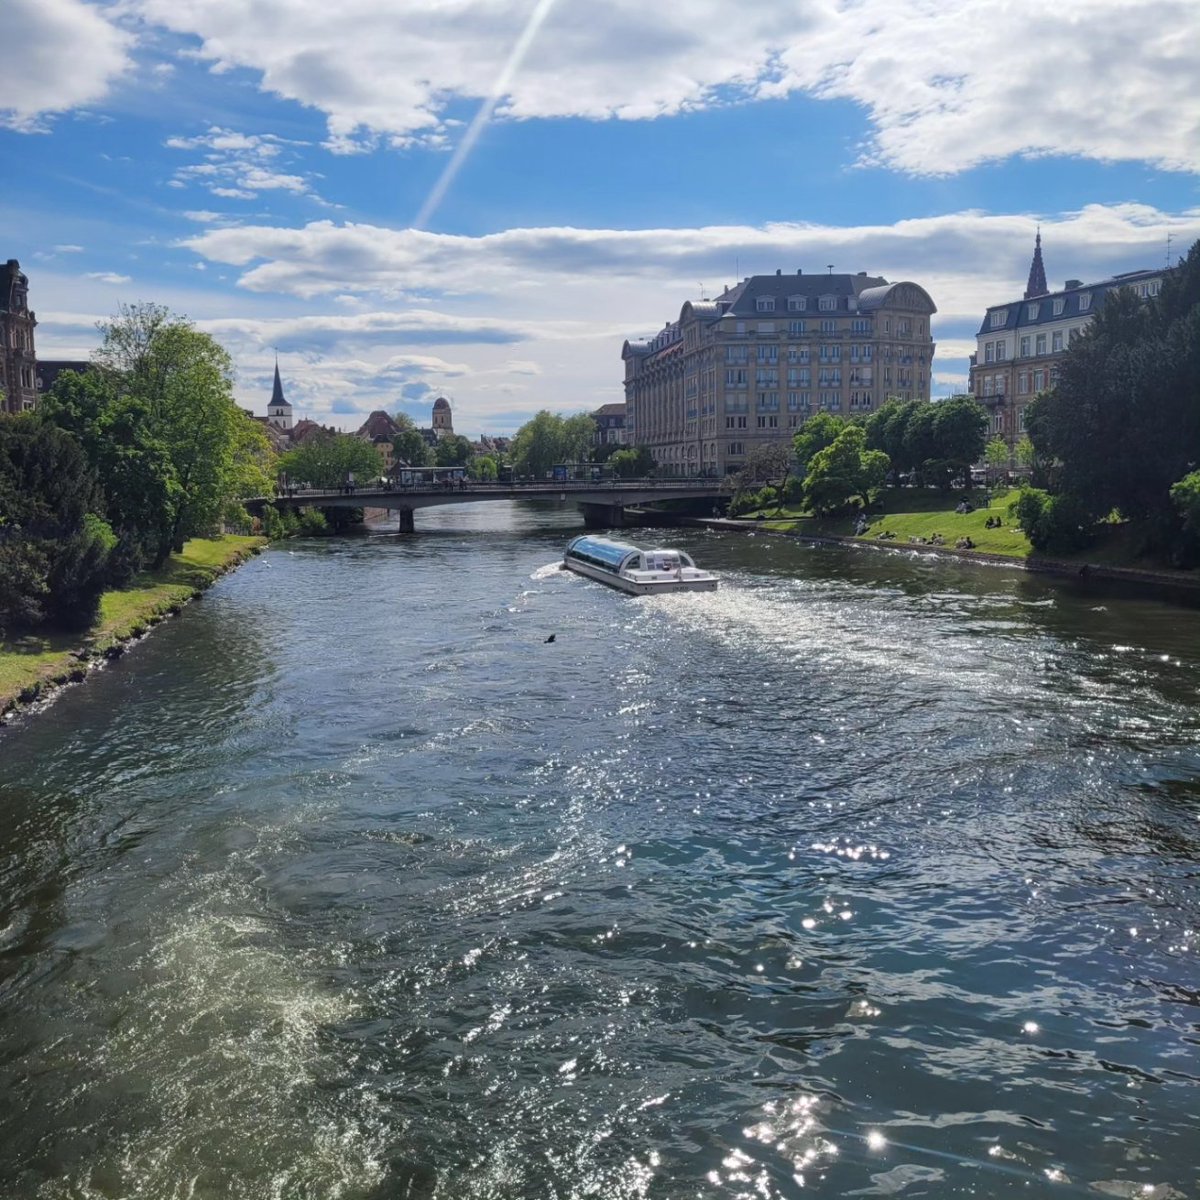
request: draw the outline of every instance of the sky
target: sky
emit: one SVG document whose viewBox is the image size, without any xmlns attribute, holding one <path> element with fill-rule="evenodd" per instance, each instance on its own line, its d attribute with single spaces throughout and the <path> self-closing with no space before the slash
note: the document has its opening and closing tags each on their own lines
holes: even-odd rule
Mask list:
<svg viewBox="0 0 1200 1200">
<path fill-rule="evenodd" d="M 621 345 L 677 318 L 682 305 L 755 273 L 857 271 L 920 283 L 936 301 L 934 395 L 965 390 L 968 356 L 986 306 L 1021 296 L 1039 227 L 1050 288 L 1177 260 L 1200 235 L 1200 5 L 1193 0 L 1095 0 L 1066 7 L 1025 0 L 780 0 L 757 4 L 694 0 L 666 6 L 623 0 L 0 0 L 0 28 L 11 53 L 0 76 L 0 259 L 18 258 L 29 277 L 39 358 L 86 358 L 98 343 L 97 325 L 125 303 L 160 302 L 214 335 L 234 356 L 238 400 L 265 416 L 276 355 L 296 415 L 354 430 L 371 410 L 404 411 L 426 425 L 436 395 L 452 399 L 456 432 L 508 435 L 540 408 L 569 414 L 623 399 Z"/>
</svg>

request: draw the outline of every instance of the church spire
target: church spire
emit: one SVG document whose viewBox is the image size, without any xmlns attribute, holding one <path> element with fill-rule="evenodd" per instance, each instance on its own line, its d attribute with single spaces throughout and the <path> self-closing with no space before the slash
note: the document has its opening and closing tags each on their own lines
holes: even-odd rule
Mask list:
<svg viewBox="0 0 1200 1200">
<path fill-rule="evenodd" d="M 291 407 L 284 396 L 279 369 L 278 360 L 276 357 L 273 391 L 270 403 L 272 407 L 281 406 Z"/>
<path fill-rule="evenodd" d="M 1041 247 L 1040 226 L 1036 236 L 1034 253 L 1030 268 L 1024 299 L 1028 300 L 1049 294 L 1043 261 Z"/>
</svg>

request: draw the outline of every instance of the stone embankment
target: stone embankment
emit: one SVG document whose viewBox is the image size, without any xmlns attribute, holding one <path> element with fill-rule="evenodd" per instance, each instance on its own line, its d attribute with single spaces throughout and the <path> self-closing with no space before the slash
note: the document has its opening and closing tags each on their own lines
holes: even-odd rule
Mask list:
<svg viewBox="0 0 1200 1200">
<path fill-rule="evenodd" d="M 186 543 L 183 552 L 172 556 L 164 568 L 141 576 L 128 587 L 103 594 L 99 618 L 88 632 L 71 635 L 29 635 L 0 643 L 0 725 L 22 709 L 44 705 L 66 685 L 84 681 L 92 670 L 122 655 L 128 647 L 212 586 L 219 578 L 259 553 L 267 543 L 266 538 L 229 536 L 213 539 L 195 539 Z"/>
</svg>

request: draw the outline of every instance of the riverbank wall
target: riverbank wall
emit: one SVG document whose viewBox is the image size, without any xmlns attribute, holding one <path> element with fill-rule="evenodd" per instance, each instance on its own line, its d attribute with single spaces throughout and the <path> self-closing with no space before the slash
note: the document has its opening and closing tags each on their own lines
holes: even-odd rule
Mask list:
<svg viewBox="0 0 1200 1200">
<path fill-rule="evenodd" d="M 0 725 L 21 710 L 47 702 L 63 687 L 85 680 L 91 671 L 123 654 L 126 648 L 208 589 L 220 578 L 257 554 L 268 544 L 266 538 L 228 535 L 214 539 L 192 539 L 159 570 L 145 573 L 126 588 L 107 592 L 101 598 L 100 615 L 90 631 L 72 634 L 32 634 L 0 641 Z"/>
</svg>

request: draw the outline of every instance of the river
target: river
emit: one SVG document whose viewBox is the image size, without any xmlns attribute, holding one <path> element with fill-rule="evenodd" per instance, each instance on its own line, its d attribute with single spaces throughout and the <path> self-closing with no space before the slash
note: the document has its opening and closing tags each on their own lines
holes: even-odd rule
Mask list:
<svg viewBox="0 0 1200 1200">
<path fill-rule="evenodd" d="M 691 531 L 666 535 L 724 578 L 720 592 L 636 600 L 553 568 L 578 515 L 554 506 L 483 504 L 418 513 L 418 534 L 285 543 L 247 565 L 88 683 L 0 735 L 0 1196 L 18 1198 L 471 1198 L 1006 1197 L 1014 1194 L 1164 1198 L 1200 1195 L 1200 612 L 1078 584 L 892 554 Z"/>
</svg>

